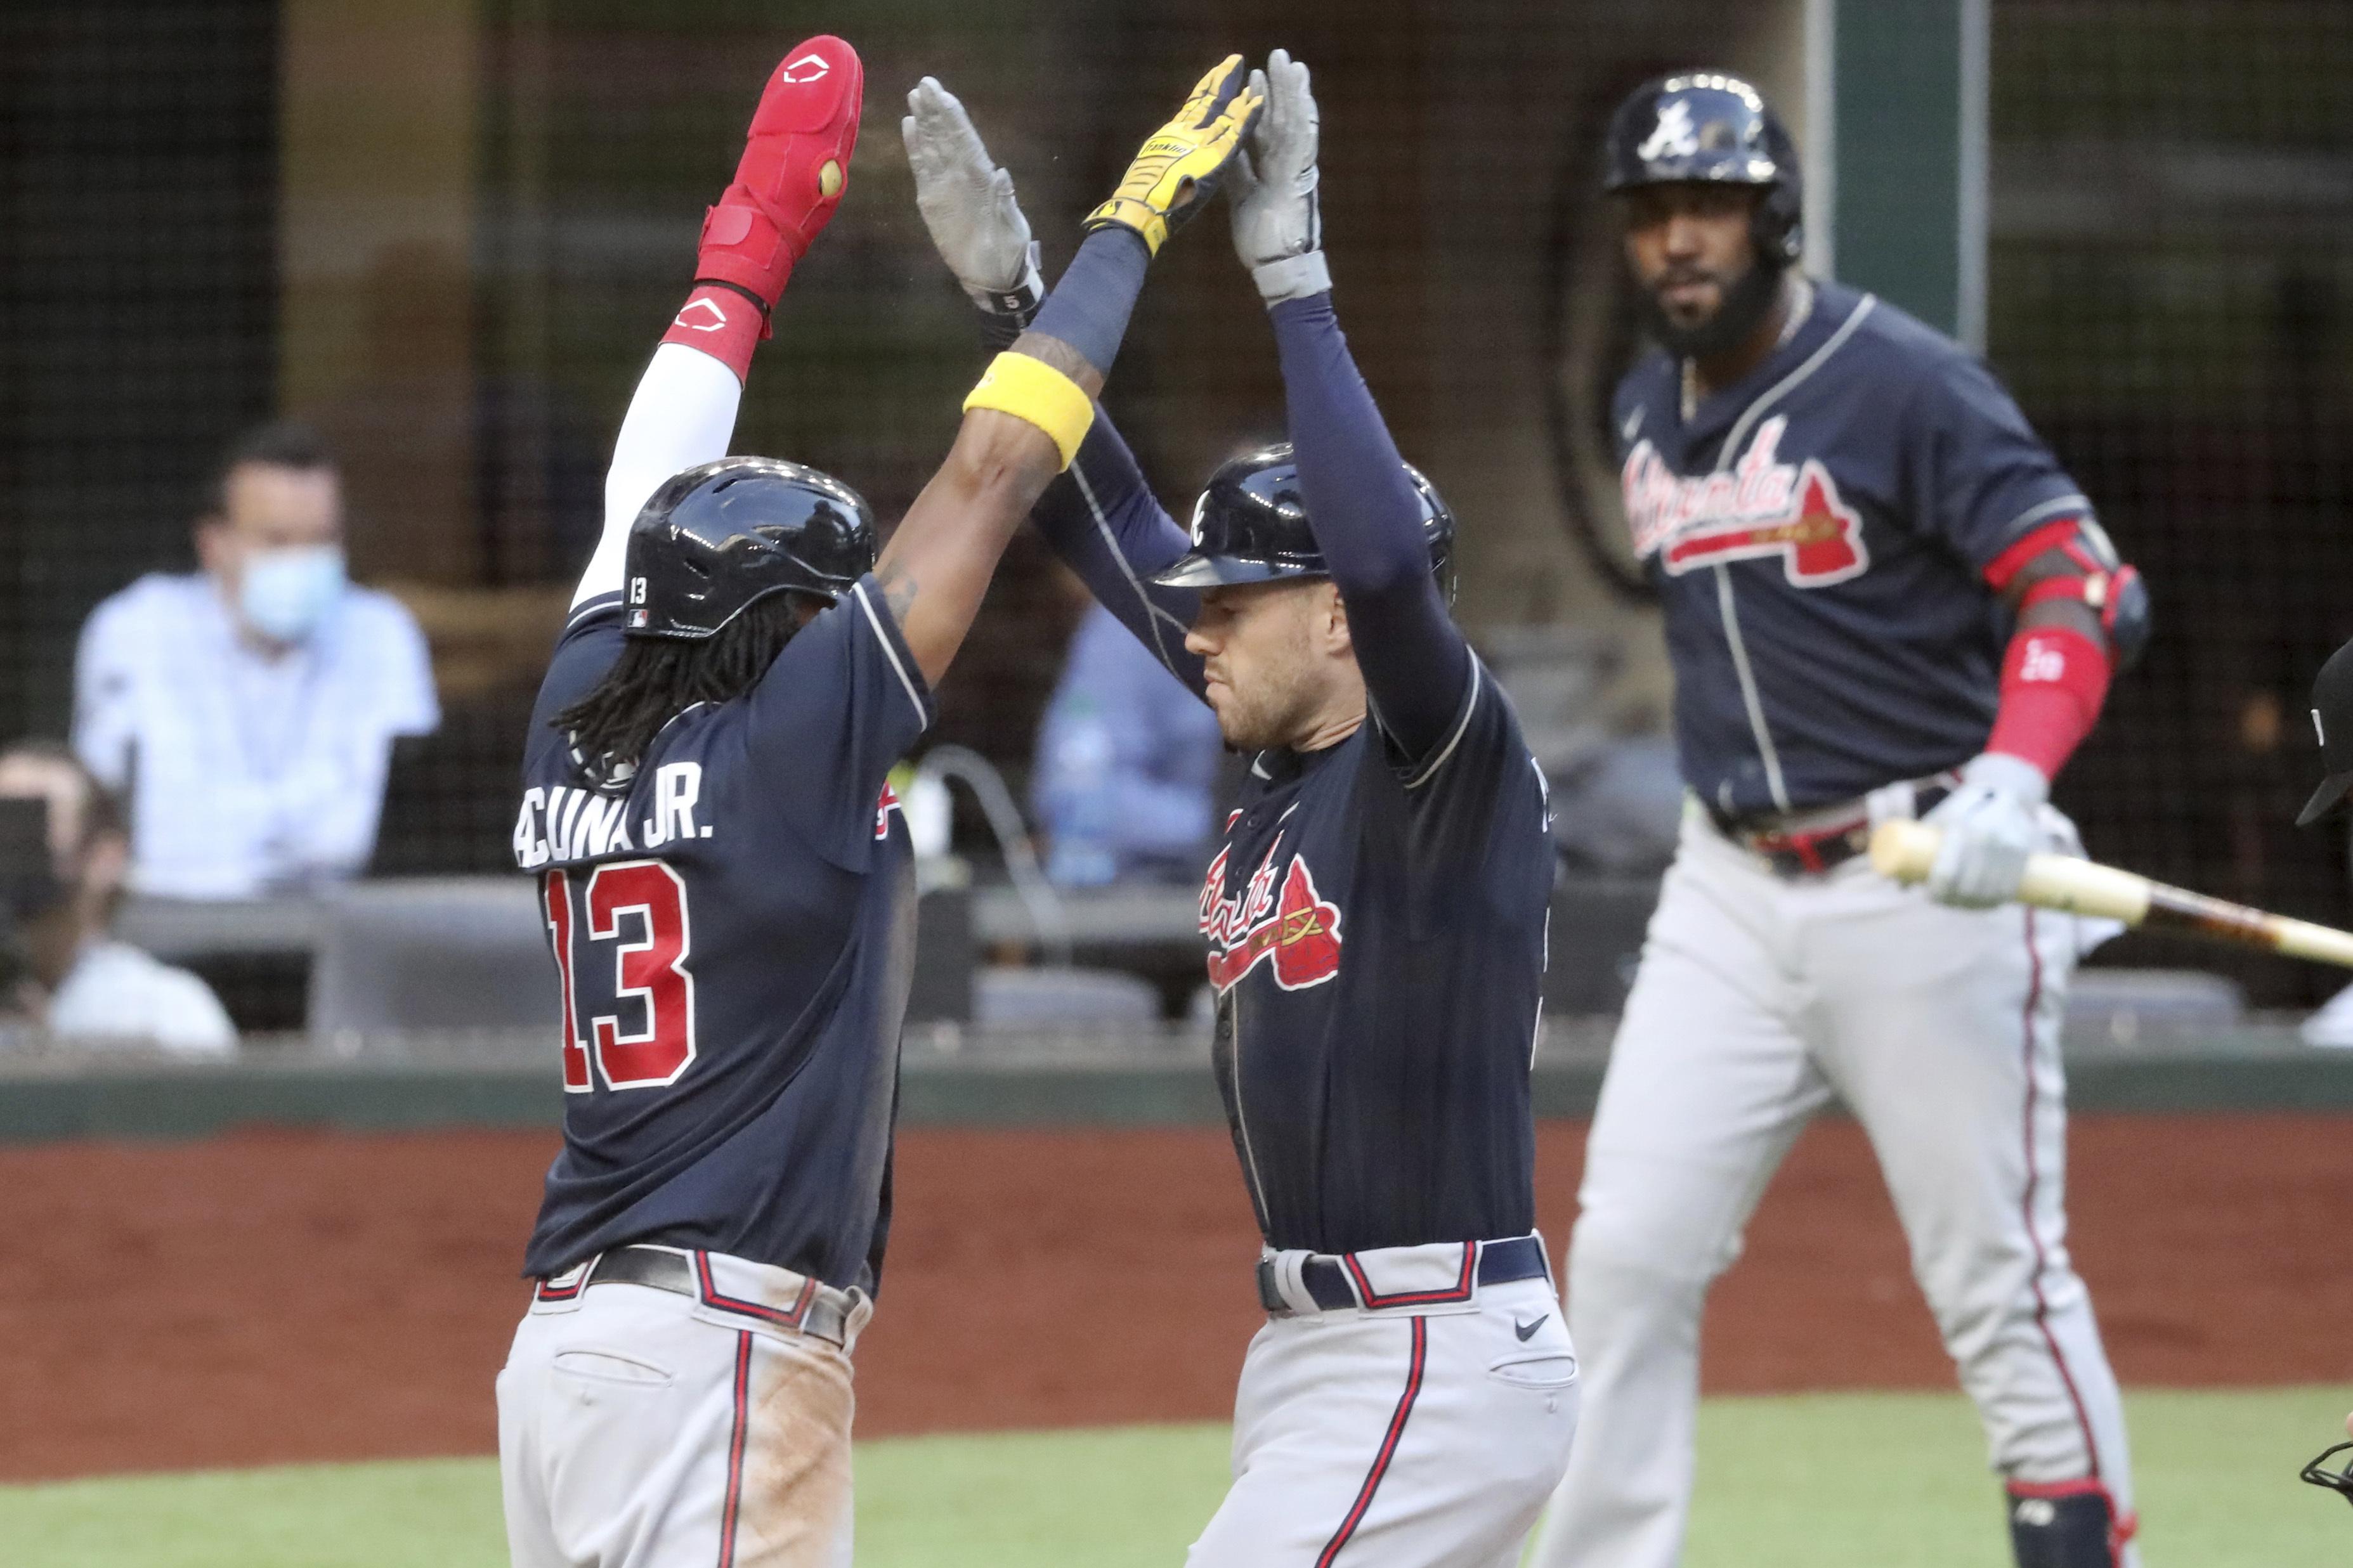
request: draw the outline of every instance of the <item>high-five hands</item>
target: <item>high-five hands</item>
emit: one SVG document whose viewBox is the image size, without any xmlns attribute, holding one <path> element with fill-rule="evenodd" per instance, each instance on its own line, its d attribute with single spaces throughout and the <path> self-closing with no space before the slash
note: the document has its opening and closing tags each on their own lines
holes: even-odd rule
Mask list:
<svg viewBox="0 0 2353 1568">
<path fill-rule="evenodd" d="M 1265 109 L 1230 172 L 1231 222 L 1236 252 L 1269 305 L 1328 290 L 1331 282 L 1321 247 L 1318 164 L 1319 111 L 1311 91 L 1308 68 L 1279 48 L 1270 55 L 1265 71 L 1252 73 L 1251 89 L 1266 100 Z"/>
<path fill-rule="evenodd" d="M 1089 215 L 1084 226 L 1090 232 L 1111 225 L 1135 231 L 1155 256 L 1170 233 L 1198 212 L 1214 195 L 1264 100 L 1264 88 L 1257 82 L 1246 83 L 1241 55 L 1230 55 L 1201 79 L 1177 114 L 1145 141 L 1113 195 Z"/>
<path fill-rule="evenodd" d="M 1043 299 L 1038 247 L 1018 201 L 1010 174 L 995 164 L 960 100 L 928 75 L 910 93 L 902 130 L 915 182 L 917 206 L 938 251 L 975 305 L 993 315 L 1028 317 Z"/>
<path fill-rule="evenodd" d="M 1114 196 L 1088 216 L 1089 229 L 1117 222 L 1136 230 L 1153 249 L 1213 196 L 1221 180 L 1229 180 L 1235 249 L 1269 305 L 1327 290 L 1331 283 L 1321 247 L 1318 152 L 1320 117 L 1306 67 L 1278 48 L 1243 80 L 1240 57 L 1229 57 L 1203 79 L 1176 116 L 1146 142 Z M 995 163 L 962 102 L 935 79 L 925 76 L 910 94 L 902 127 L 921 213 L 936 249 L 1005 345 L 1028 322 L 1044 296 L 1038 248 L 1008 172 Z"/>
</svg>

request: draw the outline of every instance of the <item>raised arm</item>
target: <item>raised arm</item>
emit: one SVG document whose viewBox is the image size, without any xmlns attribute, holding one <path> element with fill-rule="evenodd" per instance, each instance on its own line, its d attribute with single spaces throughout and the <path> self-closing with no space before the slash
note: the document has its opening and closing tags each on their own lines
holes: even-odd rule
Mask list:
<svg viewBox="0 0 2353 1568">
<path fill-rule="evenodd" d="M 965 404 L 965 418 L 946 462 L 918 498 L 882 552 L 876 574 L 912 651 L 930 680 L 943 673 L 966 633 L 1002 549 L 1051 480 L 1076 458 L 1095 416 L 1092 401 L 1118 346 L 1148 264 L 1169 232 L 1206 203 L 1262 100 L 1246 85 L 1240 57 L 1231 56 L 1202 79 L 1176 117 L 1146 141 L 1114 195 L 1089 216 L 1086 240 L 1033 323 L 992 365 Z"/>
<path fill-rule="evenodd" d="M 875 573 L 887 604 L 927 681 L 936 683 L 944 675 L 971 625 L 1002 552 L 1036 500 L 1063 467 L 1091 419 L 1091 399 L 1103 384 L 1103 373 L 1083 351 L 1048 331 L 1031 331 L 995 362 L 966 404 L 965 416 L 948 457 L 913 504 L 881 552 Z M 1099 289 L 1099 298 L 1132 305 L 1145 269 L 1135 243 L 1098 236 L 1088 246 L 1123 246 L 1138 251 L 1132 273 Z"/>
<path fill-rule="evenodd" d="M 1233 225 L 1236 247 L 1269 307 L 1278 342 L 1294 457 L 1310 523 L 1346 609 L 1356 655 L 1380 725 L 1406 762 L 1420 761 L 1440 746 L 1460 721 L 1472 691 L 1473 659 L 1433 574 L 1422 499 L 1351 355 L 1333 308 L 1317 207 L 1317 112 L 1305 68 L 1279 50 L 1271 55 L 1265 78 L 1268 109 L 1235 173 Z"/>
<path fill-rule="evenodd" d="M 1151 584 L 1150 575 L 1185 552 L 1187 538 L 1154 497 L 1125 444 L 1100 407 L 1068 473 L 1049 484 L 1031 512 L 1043 536 L 1112 614 L 1164 665 L 1199 693 L 1199 660 L 1183 648 L 1183 638 L 1198 606 L 1197 594 Z M 976 309 L 984 342 L 996 349 L 1009 345 L 1036 316 L 1042 300 L 1036 245 L 1008 172 L 995 164 L 962 103 L 934 79 L 926 77 L 911 91 L 902 128 L 915 181 L 918 207 L 939 252 Z"/>
<path fill-rule="evenodd" d="M 863 86 L 862 64 L 850 46 L 838 37 L 819 35 L 787 53 L 767 79 L 733 178 L 707 213 L 699 242 L 693 288 L 663 335 L 623 420 L 607 477 L 603 531 L 575 594 L 575 605 L 621 590 L 628 531 L 644 501 L 671 474 L 726 456 L 754 351 L 771 334 L 770 317 L 795 266 L 839 206 L 856 143 Z"/>
<path fill-rule="evenodd" d="M 618 434 L 606 479 L 603 531 L 572 599 L 575 605 L 622 590 L 628 536 L 634 519 L 654 489 L 670 475 L 727 455 L 740 405 L 744 370 L 733 368 L 699 349 L 667 337 L 657 348 L 636 389 Z"/>
<path fill-rule="evenodd" d="M 1185 647 L 1185 637 L 1198 609 L 1198 592 L 1158 585 L 1150 579 L 1187 552 L 1190 539 L 1155 498 L 1126 444 L 1101 409 L 1068 475 L 1048 487 L 1031 517 L 1058 555 L 1086 583 L 1095 598 L 1166 668 L 1199 697 L 1203 691 L 1200 658 Z"/>
</svg>

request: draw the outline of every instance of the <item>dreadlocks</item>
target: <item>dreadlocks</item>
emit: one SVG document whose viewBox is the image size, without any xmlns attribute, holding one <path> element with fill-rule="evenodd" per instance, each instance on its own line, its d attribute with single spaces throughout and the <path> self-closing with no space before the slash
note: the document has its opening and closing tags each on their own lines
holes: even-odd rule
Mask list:
<svg viewBox="0 0 2353 1568">
<path fill-rule="evenodd" d="M 588 694 L 554 715 L 550 725 L 569 734 L 574 752 L 593 773 L 615 783 L 638 763 L 658 732 L 677 714 L 696 704 L 723 702 L 744 693 L 765 674 L 799 625 L 803 595 L 777 593 L 754 602 L 708 638 L 691 641 L 653 637 L 628 637 L 612 667 Z"/>
</svg>

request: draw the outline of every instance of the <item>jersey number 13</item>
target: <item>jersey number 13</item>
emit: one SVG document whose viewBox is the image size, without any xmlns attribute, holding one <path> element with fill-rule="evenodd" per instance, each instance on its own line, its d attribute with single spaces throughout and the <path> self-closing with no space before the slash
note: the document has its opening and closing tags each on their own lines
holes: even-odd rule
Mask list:
<svg viewBox="0 0 2353 1568">
<path fill-rule="evenodd" d="M 696 1057 L 693 978 L 686 966 L 691 941 L 684 880 L 673 868 L 659 860 L 642 859 L 599 865 L 588 869 L 575 896 L 579 868 L 549 870 L 543 880 L 543 907 L 562 988 L 564 1087 L 567 1092 L 589 1092 L 598 1075 L 612 1090 L 656 1087 L 674 1083 Z M 609 963 L 611 984 L 584 994 L 578 981 L 583 971 Z M 612 1012 L 592 1012 L 609 994 Z"/>
</svg>

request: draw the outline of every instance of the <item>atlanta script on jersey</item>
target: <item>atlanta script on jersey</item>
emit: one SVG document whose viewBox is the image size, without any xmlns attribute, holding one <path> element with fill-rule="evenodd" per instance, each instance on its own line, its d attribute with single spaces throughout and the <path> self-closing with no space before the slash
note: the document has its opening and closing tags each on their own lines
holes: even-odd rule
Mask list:
<svg viewBox="0 0 2353 1568">
<path fill-rule="evenodd" d="M 1213 1061 L 1261 1226 L 1271 1246 L 1329 1252 L 1521 1235 L 1532 1230 L 1533 1138 L 1527 1079 L 1538 1017 L 1553 862 L 1545 784 L 1504 694 L 1475 663 L 1461 721 L 1434 756 L 1407 768 L 1372 721 L 1324 751 L 1260 752 L 1203 888 L 1200 920 L 1218 1008 Z"/>
<path fill-rule="evenodd" d="M 929 691 L 870 577 L 798 631 L 749 694 L 674 718 L 626 783 L 603 789 L 585 775 L 550 717 L 593 688 L 624 646 L 618 595 L 588 601 L 564 632 L 533 713 L 513 847 L 519 867 L 540 877 L 542 911 L 562 987 L 565 1144 L 551 1170 L 524 1272 L 544 1278 L 622 1242 L 655 1242 L 726 1253 L 872 1293 L 888 1230 L 890 1153 L 900 1031 L 913 960 L 913 881 L 908 834 L 885 775 L 930 720 Z"/>
<path fill-rule="evenodd" d="M 1633 545 L 1661 591 L 1676 685 L 1675 730 L 1684 781 L 1720 812 L 1735 816 L 1826 804 L 1957 766 L 1982 748 L 1997 705 L 2000 665 L 2010 627 L 1981 574 L 2003 549 L 2042 524 L 2090 513 L 2090 506 L 1987 368 L 1953 343 L 1883 301 L 1832 283 L 1816 283 L 1812 310 L 1794 334 L 1743 381 L 1705 399 L 1683 420 L 1680 364 L 1661 353 L 1643 360 L 1620 384 L 1615 404 L 1624 507 Z"/>
<path fill-rule="evenodd" d="M 1337 974 L 1340 956 L 1340 911 L 1319 896 L 1306 858 L 1294 855 L 1281 875 L 1282 891 L 1276 896 L 1275 848 L 1271 848 L 1242 889 L 1230 899 L 1222 897 L 1230 849 L 1221 849 L 1208 870 L 1203 892 L 1201 931 L 1209 947 L 1208 973 L 1213 987 L 1220 996 L 1261 962 L 1271 962 L 1276 985 L 1290 991 L 1329 982 Z"/>
</svg>

